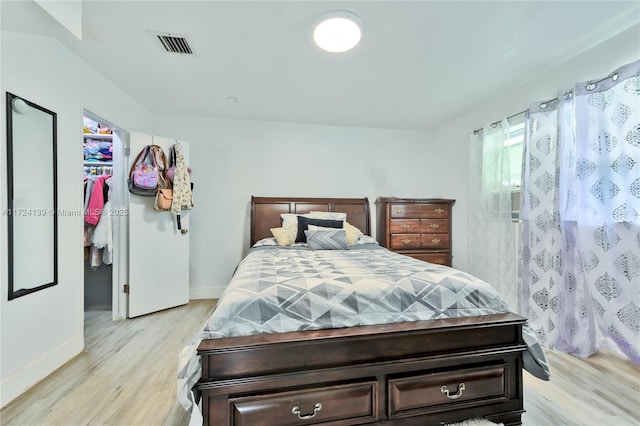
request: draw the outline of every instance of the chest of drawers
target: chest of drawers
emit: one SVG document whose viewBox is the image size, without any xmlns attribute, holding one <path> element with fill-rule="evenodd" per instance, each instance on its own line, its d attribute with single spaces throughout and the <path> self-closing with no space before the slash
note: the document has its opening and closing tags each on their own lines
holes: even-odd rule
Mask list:
<svg viewBox="0 0 640 426">
<path fill-rule="evenodd" d="M 377 216 L 377 239 L 379 244 L 393 251 L 419 259 L 427 262 L 451 266 L 452 262 L 451 237 L 451 217 L 452 207 L 456 200 L 448 199 L 414 199 L 381 197 L 376 200 Z"/>
</svg>

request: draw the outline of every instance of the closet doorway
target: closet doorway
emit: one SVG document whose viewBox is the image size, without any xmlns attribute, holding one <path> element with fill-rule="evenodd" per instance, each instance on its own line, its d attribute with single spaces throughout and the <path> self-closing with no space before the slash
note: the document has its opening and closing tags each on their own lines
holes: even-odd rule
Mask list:
<svg viewBox="0 0 640 426">
<path fill-rule="evenodd" d="M 126 302 L 120 290 L 126 268 L 126 224 L 127 207 L 124 202 L 122 181 L 124 158 L 123 147 L 127 135 L 125 131 L 114 126 L 107 121 L 85 110 L 83 116 L 83 170 L 84 192 L 84 308 L 85 312 L 92 311 L 110 311 L 114 320 L 125 318 Z"/>
</svg>

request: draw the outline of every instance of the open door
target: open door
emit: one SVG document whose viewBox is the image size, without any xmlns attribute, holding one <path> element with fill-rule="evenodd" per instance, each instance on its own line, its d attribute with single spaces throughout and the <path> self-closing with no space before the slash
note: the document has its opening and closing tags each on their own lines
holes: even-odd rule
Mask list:
<svg viewBox="0 0 640 426">
<path fill-rule="evenodd" d="M 189 302 L 189 233 L 182 233 L 178 230 L 175 217 L 168 211 L 157 211 L 153 209 L 154 197 L 139 196 L 127 192 L 129 200 L 128 218 L 129 238 L 129 272 L 128 317 L 134 317 L 185 304 Z M 177 140 L 132 132 L 130 136 L 130 153 L 125 172 L 128 178 L 129 168 L 132 162 L 145 145 L 155 144 L 161 146 L 167 155 L 171 146 Z M 189 210 L 182 210 L 181 223 L 183 229 L 189 230 Z M 180 141 L 188 165 L 189 163 L 189 143 Z"/>
</svg>

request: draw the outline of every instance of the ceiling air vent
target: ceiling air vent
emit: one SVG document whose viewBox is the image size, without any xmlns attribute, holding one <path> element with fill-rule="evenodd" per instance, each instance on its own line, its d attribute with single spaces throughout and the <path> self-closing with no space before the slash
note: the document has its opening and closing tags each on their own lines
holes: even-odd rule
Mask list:
<svg viewBox="0 0 640 426">
<path fill-rule="evenodd" d="M 186 54 L 192 55 L 193 52 L 185 36 L 177 36 L 166 34 L 156 34 L 157 37 L 161 44 L 167 52 L 173 53 Z"/>
</svg>

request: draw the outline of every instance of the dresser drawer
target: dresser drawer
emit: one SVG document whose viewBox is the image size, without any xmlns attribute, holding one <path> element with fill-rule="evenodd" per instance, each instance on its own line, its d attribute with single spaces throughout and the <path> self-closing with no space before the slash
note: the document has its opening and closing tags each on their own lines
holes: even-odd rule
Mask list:
<svg viewBox="0 0 640 426">
<path fill-rule="evenodd" d="M 392 218 L 447 218 L 448 216 L 449 208 L 440 204 L 390 204 L 390 213 Z"/>
<path fill-rule="evenodd" d="M 449 261 L 450 255 L 449 251 L 445 252 L 405 252 L 399 251 L 399 253 L 430 263 L 442 265 L 451 266 Z"/>
<path fill-rule="evenodd" d="M 390 243 L 391 249 L 416 249 L 421 247 L 421 234 L 392 234 L 390 237 Z"/>
<path fill-rule="evenodd" d="M 389 222 L 389 229 L 391 234 L 412 233 L 416 233 L 416 234 L 420 232 L 420 219 L 391 219 Z"/>
<path fill-rule="evenodd" d="M 449 234 L 421 234 L 421 248 L 440 249 L 447 249 L 449 246 Z"/>
<path fill-rule="evenodd" d="M 272 425 L 287 426 L 317 424 L 328 424 L 339 421 L 341 425 L 359 424 L 376 421 L 377 408 L 377 382 L 373 381 L 352 384 L 336 385 L 301 390 L 262 395 L 235 398 L 228 400 L 231 407 L 231 424 L 237 426 L 253 426 Z"/>
<path fill-rule="evenodd" d="M 449 233 L 449 219 L 422 219 L 420 222 L 420 232 L 425 233 Z"/>
<path fill-rule="evenodd" d="M 508 364 L 498 364 L 482 367 L 449 371 L 430 374 L 392 379 L 388 380 L 388 401 L 390 418 L 399 417 L 410 412 L 435 412 L 459 409 L 460 406 L 469 407 L 484 405 L 489 401 L 502 401 L 508 399 L 507 390 Z"/>
</svg>

